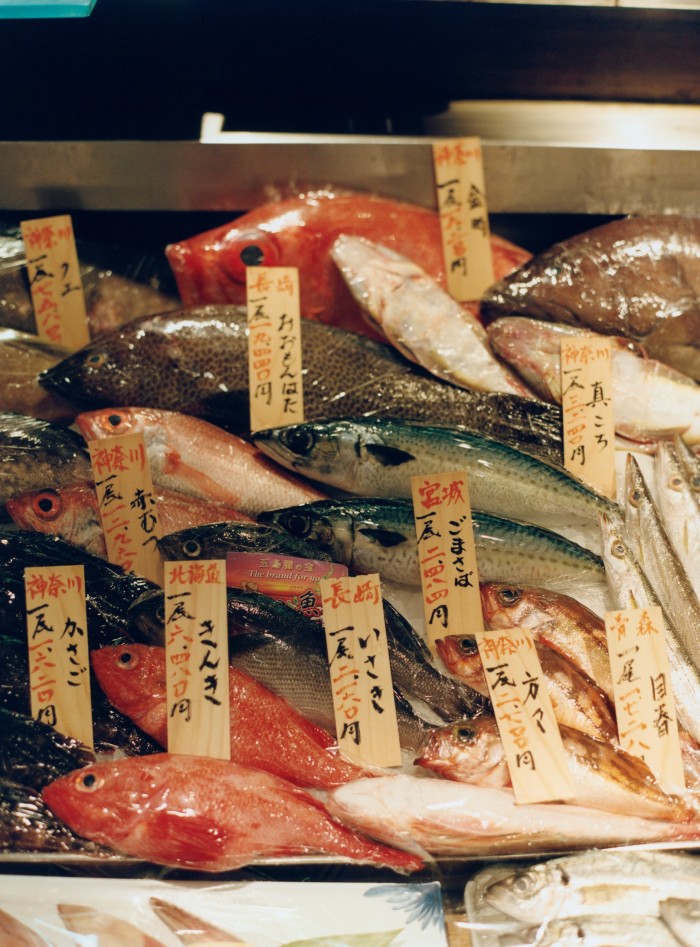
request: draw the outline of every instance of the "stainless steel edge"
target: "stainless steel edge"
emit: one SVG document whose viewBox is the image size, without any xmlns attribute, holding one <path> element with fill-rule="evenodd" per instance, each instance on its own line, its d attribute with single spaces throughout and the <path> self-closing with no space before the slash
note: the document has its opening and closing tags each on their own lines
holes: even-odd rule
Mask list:
<svg viewBox="0 0 700 947">
<path fill-rule="evenodd" d="M 289 189 L 345 186 L 434 206 L 430 138 L 258 135 L 239 135 L 232 143 L 116 141 L 0 142 L 0 207 L 8 211 L 106 210 L 175 211 L 242 211 Z M 700 214 L 700 151 L 596 147 L 483 141 L 487 191 L 491 213 L 538 213 L 613 214 L 668 212 Z"/>
</svg>

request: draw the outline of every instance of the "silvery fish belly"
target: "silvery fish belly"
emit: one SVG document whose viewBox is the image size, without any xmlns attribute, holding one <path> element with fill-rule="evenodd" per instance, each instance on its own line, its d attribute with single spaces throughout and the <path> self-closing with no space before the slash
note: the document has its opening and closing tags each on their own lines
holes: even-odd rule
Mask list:
<svg viewBox="0 0 700 947">
<path fill-rule="evenodd" d="M 683 566 L 696 595 L 700 597 L 700 480 L 694 489 L 692 476 L 683 462 L 683 445 L 679 441 L 661 440 L 658 444 L 655 462 L 655 480 L 660 514 L 668 537 Z"/>
</svg>

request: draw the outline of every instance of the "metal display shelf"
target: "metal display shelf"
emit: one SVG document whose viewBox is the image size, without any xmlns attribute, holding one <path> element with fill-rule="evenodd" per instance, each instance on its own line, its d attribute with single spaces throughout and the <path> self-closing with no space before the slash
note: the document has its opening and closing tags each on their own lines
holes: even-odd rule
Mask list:
<svg viewBox="0 0 700 947">
<path fill-rule="evenodd" d="M 0 142 L 0 207 L 8 211 L 244 211 L 290 188 L 342 186 L 434 206 L 431 139 L 369 136 L 226 133 L 225 141 L 90 141 Z M 490 213 L 519 214 L 573 214 L 682 213 L 700 216 L 700 149 L 603 146 L 566 142 L 562 143 L 492 141 L 482 139 Z"/>
</svg>

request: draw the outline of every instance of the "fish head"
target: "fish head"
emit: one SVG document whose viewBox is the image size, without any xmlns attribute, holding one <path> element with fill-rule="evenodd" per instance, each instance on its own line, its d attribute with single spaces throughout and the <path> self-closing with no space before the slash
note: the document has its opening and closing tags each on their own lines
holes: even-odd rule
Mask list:
<svg viewBox="0 0 700 947">
<path fill-rule="evenodd" d="M 556 915 L 558 906 L 566 891 L 569 879 L 564 869 L 558 865 L 546 862 L 529 868 L 515 871 L 504 878 L 492 883 L 485 888 L 482 895 L 485 902 L 502 912 L 522 922 L 539 923 L 545 918 Z"/>
<path fill-rule="evenodd" d="M 136 433 L 146 434 L 152 427 L 160 423 L 161 419 L 161 413 L 154 409 L 137 409 L 120 406 L 112 408 L 105 408 L 81 413 L 76 416 L 75 423 L 86 441 L 95 440 L 107 437 L 120 436 Z"/>
<path fill-rule="evenodd" d="M 532 590 L 511 584 L 495 582 L 480 583 L 480 594 L 483 613 L 489 628 L 499 628 L 512 627 L 527 623 L 533 612 L 529 594 Z"/>
<path fill-rule="evenodd" d="M 42 791 L 42 798 L 51 811 L 82 837 L 118 848 L 120 840 L 138 831 L 138 826 L 151 800 L 165 790 L 169 776 L 167 769 L 156 765 L 166 754 L 157 754 L 141 757 L 127 757 L 114 761 L 97 763 L 76 770 L 49 783 Z"/>
<path fill-rule="evenodd" d="M 448 635 L 435 641 L 437 652 L 448 670 L 462 681 L 479 690 L 483 690 L 481 686 L 475 687 L 483 681 L 483 671 L 479 654 L 476 637 L 468 635 Z"/>
<path fill-rule="evenodd" d="M 317 503 L 305 504 L 272 511 L 266 511 L 258 515 L 258 521 L 263 524 L 268 524 L 328 554 L 333 561 L 349 565 L 352 558 L 352 544 L 353 534 L 351 518 L 342 512 L 342 506 L 321 501 Z"/>
<path fill-rule="evenodd" d="M 162 646 L 164 644 L 166 609 L 164 594 L 161 589 L 151 589 L 138 596 L 127 609 L 129 620 L 134 624 L 145 641 L 149 644 Z"/>
<path fill-rule="evenodd" d="M 429 729 L 420 757 L 415 760 L 416 764 L 449 778 L 450 773 L 458 772 L 460 780 L 479 783 L 485 783 L 494 769 L 502 763 L 502 751 L 500 751 L 500 739 L 494 717 L 478 717 L 459 720 L 443 727 Z"/>
<path fill-rule="evenodd" d="M 70 515 L 70 500 L 67 504 L 63 499 L 69 495 L 62 490 L 49 488 L 41 490 L 25 491 L 9 499 L 6 503 L 6 509 L 15 524 L 23 529 L 58 534 L 62 532 L 65 518 Z"/>
<path fill-rule="evenodd" d="M 351 421 L 309 422 L 257 431 L 253 436 L 254 443 L 263 452 L 287 468 L 307 476 L 341 488 L 351 478 L 360 458 L 358 431 Z"/>
<path fill-rule="evenodd" d="M 156 704 L 166 701 L 166 684 L 165 657 L 163 648 L 129 642 L 131 643 L 92 650 L 90 655 L 91 665 L 101 688 L 110 702 L 121 712 L 138 724 L 145 714 Z"/>
</svg>

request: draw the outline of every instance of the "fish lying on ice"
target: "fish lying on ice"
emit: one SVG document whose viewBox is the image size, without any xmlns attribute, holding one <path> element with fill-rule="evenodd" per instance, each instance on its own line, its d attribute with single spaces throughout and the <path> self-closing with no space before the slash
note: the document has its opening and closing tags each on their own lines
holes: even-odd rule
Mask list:
<svg viewBox="0 0 700 947">
<path fill-rule="evenodd" d="M 85 905 L 58 903 L 56 908 L 61 919 L 67 930 L 79 936 L 77 943 L 94 943 L 102 947 L 119 947 L 124 944 L 133 947 L 164 947 L 163 943 L 129 922 L 116 916 Z"/>
<path fill-rule="evenodd" d="M 443 289 L 416 263 L 388 248 L 359 237 L 341 235 L 332 246 L 331 255 L 370 324 L 405 356 L 436 376 L 461 387 L 490 391 L 506 392 L 528 398 L 534 397 L 530 389 L 504 365 L 495 358 L 482 323 Z"/>
<path fill-rule="evenodd" d="M 209 306 L 135 320 L 86 346 L 40 376 L 42 386 L 87 409 L 135 405 L 178 411 L 210 420 L 229 431 L 247 434 L 250 422 L 246 311 L 238 306 Z M 301 332 L 304 387 L 304 410 L 306 419 L 381 415 L 422 420 L 438 424 L 460 424 L 560 464 L 562 460 L 561 408 L 507 394 L 460 389 L 419 372 L 388 347 L 351 333 L 305 320 Z"/>
<path fill-rule="evenodd" d="M 419 857 L 378 844 L 355 833 L 332 817 L 323 804 L 305 791 L 273 775 L 222 760 L 165 753 L 143 758 L 133 757 L 89 766 L 52 782 L 42 790 L 45 803 L 77 833 L 120 852 L 163 865 L 183 867 L 205 871 L 222 871 L 242 867 L 254 859 L 319 853 L 407 872 L 418 870 L 424 864 Z"/>
<path fill-rule="evenodd" d="M 300 275 L 300 307 L 304 316 L 368 335 L 369 329 L 331 259 L 330 249 L 340 233 L 361 236 L 385 245 L 420 264 L 441 285 L 445 284 L 444 254 L 438 213 L 428 208 L 375 195 L 325 189 L 292 196 L 263 204 L 232 222 L 168 246 L 166 253 L 184 303 L 191 306 L 207 303 L 246 303 L 246 267 L 253 265 L 297 267 Z M 495 278 L 500 279 L 526 261 L 531 254 L 492 233 L 491 238 Z"/>
<path fill-rule="evenodd" d="M 517 271 L 492 285 L 482 299 L 481 310 L 487 319 L 515 314 L 585 326 L 596 331 L 629 337 L 641 341 L 651 356 L 700 381 L 700 219 L 674 215 L 621 218 L 560 242 L 532 259 Z"/>
</svg>

